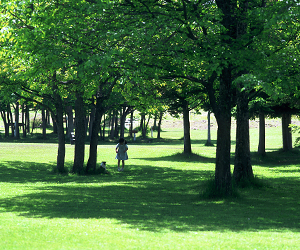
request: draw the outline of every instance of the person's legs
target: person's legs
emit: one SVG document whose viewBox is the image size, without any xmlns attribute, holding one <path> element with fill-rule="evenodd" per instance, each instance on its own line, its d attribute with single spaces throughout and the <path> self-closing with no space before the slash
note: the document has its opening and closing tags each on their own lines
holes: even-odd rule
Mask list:
<svg viewBox="0 0 300 250">
<path fill-rule="evenodd" d="M 121 171 L 123 171 L 124 170 L 125 162 L 126 161 L 122 160 L 122 167 Z"/>
<path fill-rule="evenodd" d="M 120 171 L 120 160 L 118 158 L 118 171 Z"/>
</svg>

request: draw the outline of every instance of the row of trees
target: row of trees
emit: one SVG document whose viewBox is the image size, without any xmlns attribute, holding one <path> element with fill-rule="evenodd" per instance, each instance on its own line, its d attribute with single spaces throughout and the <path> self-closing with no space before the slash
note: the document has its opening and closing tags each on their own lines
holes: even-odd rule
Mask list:
<svg viewBox="0 0 300 250">
<path fill-rule="evenodd" d="M 268 0 L 241 1 L 231 0 L 131 0 L 109 1 L 86 0 L 70 1 L 47 1 L 40 2 L 26 1 L 1 1 L 1 91 L 9 97 L 12 93 L 20 98 L 34 100 L 51 112 L 56 122 L 59 141 L 57 163 L 58 170 L 63 172 L 65 150 L 63 124 L 63 117 L 65 106 L 74 105 L 76 139 L 73 172 L 83 173 L 86 105 L 93 105 L 94 109 L 90 154 L 87 169 L 95 167 L 96 161 L 97 136 L 102 115 L 110 106 L 123 107 L 123 114 L 129 113 L 133 107 L 143 113 L 150 111 L 159 113 L 166 109 L 176 112 L 182 112 L 184 119 L 185 152 L 190 152 L 188 112 L 191 108 L 200 107 L 213 111 L 218 124 L 215 177 L 215 187 L 218 192 L 230 195 L 232 191 L 232 183 L 230 167 L 230 127 L 233 107 L 236 107 L 237 126 L 234 177 L 238 182 L 244 179 L 249 180 L 253 179 L 249 143 L 249 102 L 265 93 L 279 104 L 288 103 L 292 108 L 297 107 L 299 80 L 299 4 L 293 0 L 284 1 Z"/>
</svg>

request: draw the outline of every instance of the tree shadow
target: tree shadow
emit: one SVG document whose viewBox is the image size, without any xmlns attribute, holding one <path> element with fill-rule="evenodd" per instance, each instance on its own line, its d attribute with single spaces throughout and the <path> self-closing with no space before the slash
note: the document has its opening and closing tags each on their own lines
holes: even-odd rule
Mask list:
<svg viewBox="0 0 300 250">
<path fill-rule="evenodd" d="M 28 193 L 0 199 L 1 211 L 14 212 L 22 216 L 30 218 L 58 218 L 85 219 L 92 218 L 99 219 L 104 218 L 115 219 L 121 224 L 125 223 L 131 228 L 156 232 L 168 230 L 182 232 L 207 231 L 255 231 L 275 229 L 280 230 L 291 230 L 299 233 L 299 221 L 300 215 L 298 195 L 300 189 L 296 178 L 282 179 L 282 183 L 289 183 L 289 188 L 281 190 L 277 189 L 270 189 L 263 191 L 245 191 L 245 198 L 238 200 L 222 201 L 204 200 L 200 199 L 199 194 L 203 180 L 209 179 L 214 171 L 182 170 L 159 167 L 135 165 L 131 166 L 124 172 L 114 172 L 109 176 L 100 175 L 96 176 L 59 176 L 45 173 L 47 166 L 36 164 L 36 171 L 32 174 L 30 169 L 24 170 L 17 161 L 12 168 L 0 166 L 2 173 L 0 181 L 7 181 L 10 176 L 12 183 L 38 182 L 38 185 L 30 185 Z"/>
<path fill-rule="evenodd" d="M 50 163 L 38 163 L 34 162 L 12 161 L 2 161 L 0 164 L 0 182 L 15 183 L 34 183 L 38 182 L 55 183 L 67 183 L 71 182 L 82 183 L 86 183 L 87 179 L 81 177 L 76 175 L 67 174 L 56 174 L 53 170 L 56 166 L 56 162 Z M 92 183 L 94 182 L 98 182 L 98 176 L 91 175 L 88 178 L 88 181 Z M 71 169 L 73 162 L 66 162 L 64 167 Z"/>
<path fill-rule="evenodd" d="M 135 141 L 130 139 L 129 138 L 128 142 L 136 144 L 144 144 L 159 145 L 163 144 L 176 145 L 182 145 L 182 147 L 184 143 L 184 139 L 183 138 L 177 139 L 163 138 L 159 139 L 155 138 L 148 138 L 150 137 L 143 139 L 139 139 Z M 204 145 L 208 142 L 207 141 L 206 139 L 191 139 L 191 143 L 193 144 Z M 211 140 L 211 143 L 215 146 L 213 146 L 214 148 L 217 144 L 217 140 Z M 231 144 L 232 146 L 236 145 L 236 141 L 235 140 L 231 140 Z M 212 146 L 207 146 L 210 147 Z"/>
<path fill-rule="evenodd" d="M 175 154 L 166 156 L 156 157 L 149 157 L 143 158 L 143 160 L 152 161 L 161 161 L 180 162 L 189 162 L 193 163 L 197 162 L 208 163 L 215 163 L 215 158 L 205 157 L 207 156 L 200 156 L 202 155 L 192 153 L 192 154 L 177 153 Z M 131 158 L 134 159 L 141 159 L 139 158 Z"/>
<path fill-rule="evenodd" d="M 261 156 L 256 152 L 252 152 L 251 155 L 251 159 L 252 165 L 258 165 L 262 167 L 273 168 L 288 166 L 295 165 L 299 165 L 300 155 L 299 149 L 295 149 L 291 151 L 287 151 L 279 150 L 278 149 L 271 152 L 267 152 L 265 156 Z"/>
</svg>

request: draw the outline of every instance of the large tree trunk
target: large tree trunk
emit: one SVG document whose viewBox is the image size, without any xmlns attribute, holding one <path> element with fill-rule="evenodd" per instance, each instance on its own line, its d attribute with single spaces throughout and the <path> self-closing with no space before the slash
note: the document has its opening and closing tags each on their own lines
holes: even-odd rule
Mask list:
<svg viewBox="0 0 300 250">
<path fill-rule="evenodd" d="M 231 183 L 230 160 L 230 154 L 231 142 L 230 138 L 231 118 L 228 114 L 228 111 L 218 117 L 217 120 L 218 125 L 217 138 L 216 158 L 215 175 L 215 182 L 216 188 L 219 193 L 223 193 L 230 196 L 232 190 Z"/>
<path fill-rule="evenodd" d="M 231 83 L 231 67 L 223 68 L 220 78 L 220 84 L 219 93 L 218 104 L 213 106 L 218 126 L 217 137 L 216 159 L 215 176 L 215 186 L 218 193 L 226 195 L 232 195 L 232 187 L 230 165 L 230 160 L 231 138 L 231 110 L 232 102 Z"/>
<path fill-rule="evenodd" d="M 86 169 L 86 172 L 89 172 L 90 169 L 94 171 L 95 171 L 97 162 L 97 151 L 98 139 L 98 135 L 100 128 L 101 118 L 104 112 L 101 104 L 101 100 L 97 100 L 97 102 L 95 112 L 95 117 L 93 121 L 92 130 L 90 140 L 90 142 L 89 157 Z"/>
<path fill-rule="evenodd" d="M 86 169 L 86 173 L 87 172 L 92 168 L 95 172 L 97 161 L 97 154 L 98 136 L 99 130 L 100 132 L 101 120 L 102 116 L 104 115 L 103 136 L 103 141 L 105 137 L 105 107 L 103 106 L 103 102 L 108 99 L 111 93 L 109 90 L 106 95 L 102 93 L 104 85 L 108 83 L 111 89 L 117 81 L 110 83 L 107 81 L 105 81 L 99 85 L 99 88 L 97 92 L 96 100 L 95 115 L 93 121 L 92 129 L 91 134 L 90 146 L 89 157 Z"/>
<path fill-rule="evenodd" d="M 190 124 L 189 115 L 189 111 L 187 103 L 185 103 L 185 105 L 183 107 L 183 119 L 184 137 L 184 154 L 191 154 L 192 152 L 191 146 L 190 131 Z"/>
<path fill-rule="evenodd" d="M 93 127 L 95 119 L 96 107 L 93 106 L 90 113 L 89 120 L 89 126 L 88 124 L 89 132 L 89 140 L 91 140 Z M 100 126 L 99 127 L 100 129 Z"/>
<path fill-rule="evenodd" d="M 265 148 L 265 115 L 263 111 L 260 111 L 259 114 L 259 138 L 258 153 L 259 155 L 264 156 L 266 155 Z"/>
<path fill-rule="evenodd" d="M 221 194 L 232 195 L 232 190 L 230 166 L 230 153 L 231 141 L 230 136 L 231 118 L 232 96 L 231 90 L 233 77 L 232 76 L 232 65 L 230 56 L 226 58 L 224 54 L 220 56 L 222 71 L 220 75 L 220 82 L 218 102 L 215 101 L 216 96 L 209 95 L 213 98 L 213 107 L 218 112 L 214 112 L 218 123 L 216 163 L 215 179 L 216 189 Z M 246 15 L 248 3 L 243 1 L 238 8 L 237 1 L 229 0 L 216 0 L 217 7 L 223 13 L 221 23 L 226 28 L 222 31 L 220 43 L 224 45 L 227 54 L 231 54 L 232 50 L 236 50 L 236 47 L 241 45 L 236 41 L 237 37 L 245 33 L 246 31 L 245 27 L 244 14 Z M 242 14 L 237 16 L 237 12 Z"/>
<path fill-rule="evenodd" d="M 82 174 L 83 172 L 84 157 L 85 147 L 85 138 L 86 132 L 85 127 L 85 114 L 83 98 L 83 93 L 78 91 L 76 92 L 75 109 L 75 147 L 74 162 L 72 171 L 73 173 Z"/>
<path fill-rule="evenodd" d="M 241 181 L 251 182 L 253 178 L 253 172 L 251 163 L 250 150 L 249 125 L 248 97 L 248 94 L 243 91 L 237 90 L 237 117 L 236 138 L 235 161 L 234 170 L 233 175 L 237 184 L 241 183 Z"/>
<path fill-rule="evenodd" d="M 65 138 L 63 120 L 63 103 L 61 98 L 59 94 L 58 93 L 58 89 L 57 84 L 56 86 L 54 82 L 53 89 L 53 94 L 55 102 L 56 114 L 56 115 L 51 116 L 55 118 L 55 122 L 57 131 L 58 139 L 58 145 L 57 164 L 57 171 L 60 173 L 66 172 L 65 171 L 64 165 L 65 161 Z M 55 79 L 55 73 L 54 75 L 54 81 Z"/>
<path fill-rule="evenodd" d="M 286 151 L 292 150 L 292 136 L 291 129 L 289 126 L 291 123 L 291 113 L 287 112 L 284 112 L 282 115 L 282 130 L 283 146 L 283 150 Z"/>
</svg>

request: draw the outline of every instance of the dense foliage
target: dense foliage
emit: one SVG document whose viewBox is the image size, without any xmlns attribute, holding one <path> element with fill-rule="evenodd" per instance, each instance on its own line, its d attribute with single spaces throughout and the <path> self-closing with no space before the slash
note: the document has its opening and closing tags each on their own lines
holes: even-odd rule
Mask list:
<svg viewBox="0 0 300 250">
<path fill-rule="evenodd" d="M 236 110 L 248 110 L 249 93 L 263 88 L 266 93 L 276 99 L 290 98 L 291 94 L 298 98 L 299 80 L 299 2 L 291 0 L 282 1 L 186 0 L 151 0 L 147 1 L 135 0 L 106 1 L 88 0 L 66 1 L 47 1 L 37 2 L 29 1 L 1 1 L 1 47 L 0 51 L 1 75 L 1 89 L 5 91 L 7 98 L 13 93 L 22 99 L 32 100 L 48 108 L 57 117 L 58 125 L 62 123 L 62 113 L 66 105 L 74 106 L 76 118 L 75 127 L 76 134 L 75 155 L 73 171 L 79 173 L 83 172 L 85 117 L 90 105 L 96 107 L 97 125 L 108 106 L 116 102 L 123 107 L 135 107 L 143 113 L 150 112 L 154 113 L 167 108 L 174 110 L 175 105 L 184 112 L 195 106 L 203 105 L 209 97 L 210 108 L 215 114 L 218 125 L 218 135 L 216 159 L 215 182 L 218 191 L 231 195 L 230 146 L 231 109 L 237 104 L 244 104 Z M 235 170 L 252 174 L 251 163 L 244 168 L 238 165 Z M 239 116 L 242 124 L 246 124 L 247 116 Z M 60 161 L 58 169 L 63 170 L 63 156 Z M 63 137 L 59 144 L 64 156 Z M 95 139 L 99 131 L 97 126 L 94 132 Z M 239 154 L 242 158 L 248 149 Z M 299 105 L 293 98 L 292 105 Z M 188 130 L 184 137 L 188 139 Z M 254 77 L 256 81 L 248 81 Z"/>
</svg>

